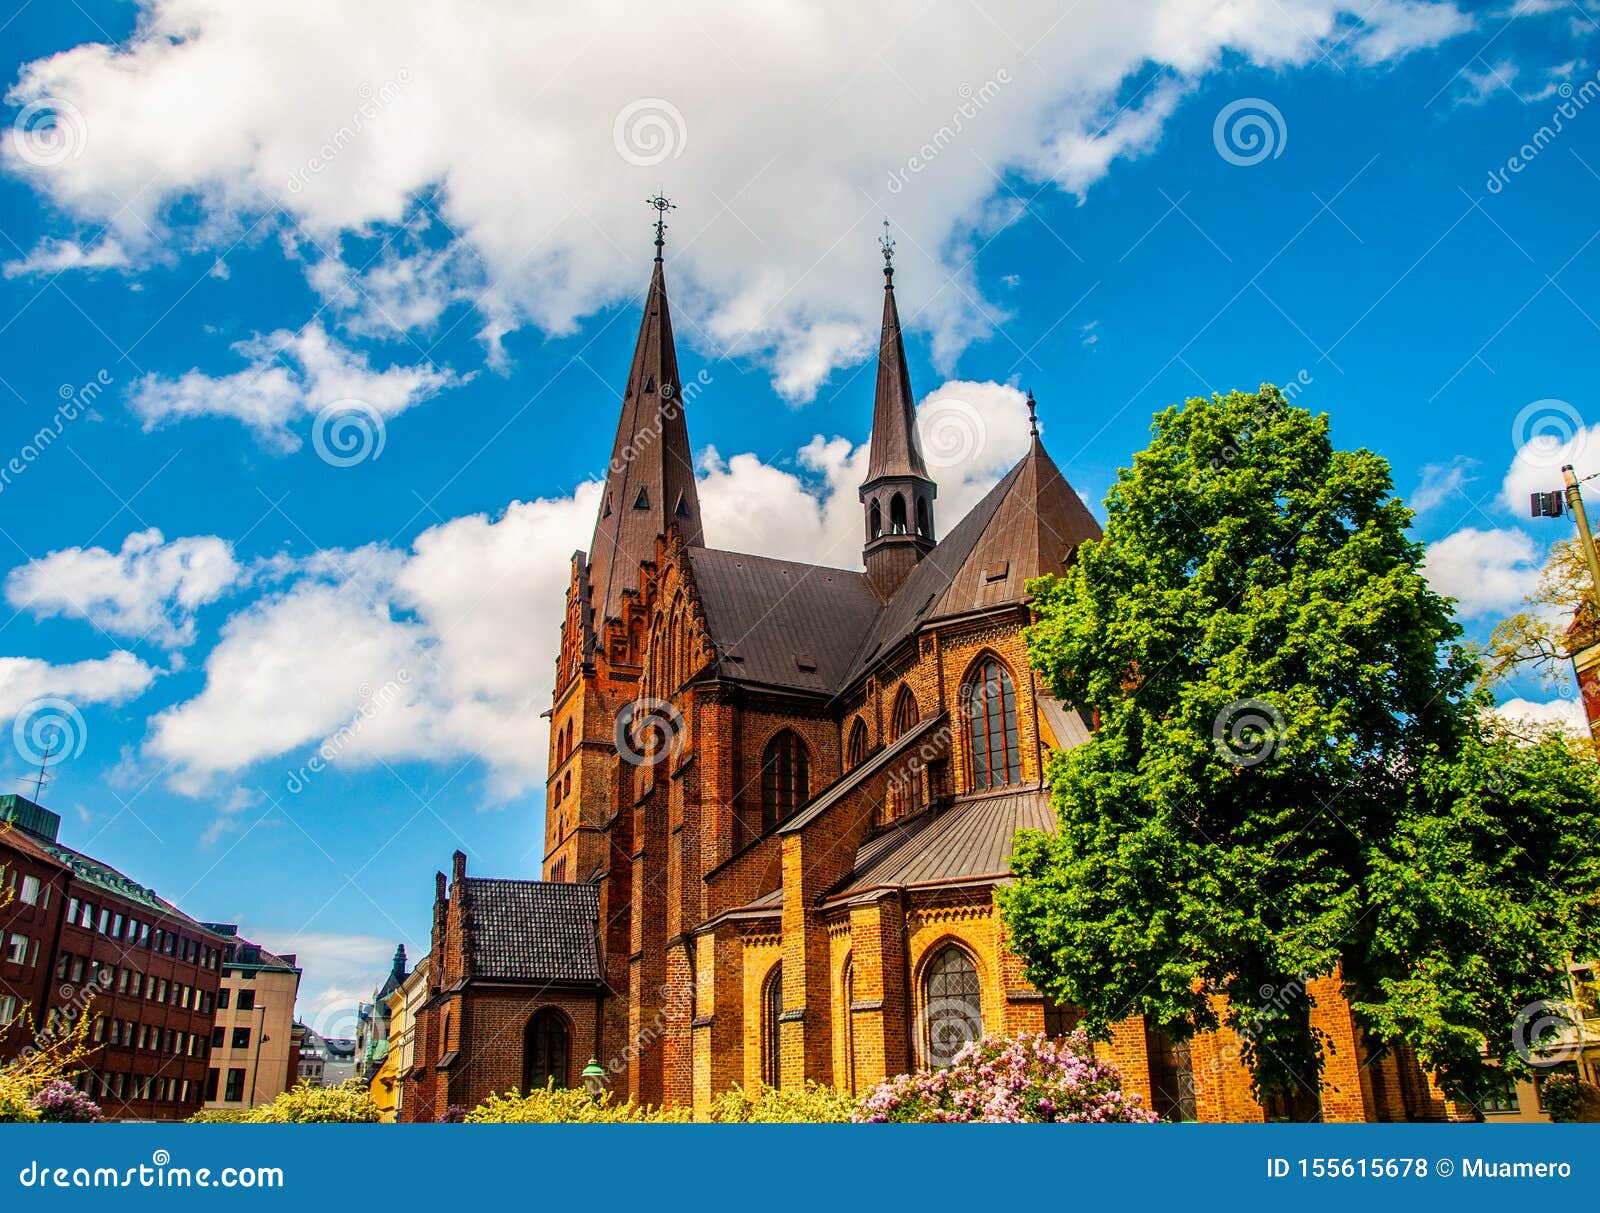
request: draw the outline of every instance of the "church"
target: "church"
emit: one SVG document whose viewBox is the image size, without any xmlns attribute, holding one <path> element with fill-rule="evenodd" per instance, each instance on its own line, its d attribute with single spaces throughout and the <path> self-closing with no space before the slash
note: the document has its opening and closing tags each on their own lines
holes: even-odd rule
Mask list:
<svg viewBox="0 0 1600 1213">
<path fill-rule="evenodd" d="M 703 1108 L 734 1084 L 788 1086 L 814 1080 L 861 1093 L 886 1076 L 948 1063 L 965 1042 L 984 1035 L 1069 1032 L 1077 1016 L 1030 987 L 994 903 L 1018 829 L 1055 827 L 1044 775 L 1049 754 L 1083 742 L 1095 722 L 1054 697 L 1030 668 L 1021 632 L 1030 621 L 1027 581 L 1063 570 L 1100 528 L 1033 431 L 1028 451 L 975 508 L 941 533 L 937 489 L 922 457 L 896 300 L 891 244 L 884 242 L 882 317 L 858 569 L 829 568 L 718 549 L 703 530 L 662 259 L 664 223 L 656 223 L 656 253 L 591 544 L 571 558 L 552 704 L 542 880 L 468 873 L 463 853 L 435 881 L 428 991 L 416 1018 L 413 1064 L 401 1076 L 405 1119 L 428 1121 L 510 1089 L 604 1084 L 619 1099 Z M 1269 1108 L 1253 1097 L 1237 1039 L 1224 1030 L 1176 1043 L 1134 1015 L 1097 1047 L 1164 1118 L 1213 1121 L 1443 1119 L 1456 1113 L 1403 1051 L 1368 1049 L 1336 982 L 1316 981 L 1314 1021 L 1330 1047 L 1321 1090 Z"/>
</svg>

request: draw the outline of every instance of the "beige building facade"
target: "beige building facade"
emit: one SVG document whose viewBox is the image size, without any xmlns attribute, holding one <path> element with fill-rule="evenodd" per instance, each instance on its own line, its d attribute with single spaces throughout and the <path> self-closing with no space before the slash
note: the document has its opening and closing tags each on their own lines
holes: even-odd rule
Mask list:
<svg viewBox="0 0 1600 1213">
<path fill-rule="evenodd" d="M 208 924 L 213 931 L 228 936 L 218 997 L 205 1104 L 206 1109 L 245 1109 L 269 1103 L 294 1083 L 299 1057 L 294 1041 L 294 1011 L 301 974 L 294 955 L 279 956 L 238 936 L 236 925 Z"/>
</svg>

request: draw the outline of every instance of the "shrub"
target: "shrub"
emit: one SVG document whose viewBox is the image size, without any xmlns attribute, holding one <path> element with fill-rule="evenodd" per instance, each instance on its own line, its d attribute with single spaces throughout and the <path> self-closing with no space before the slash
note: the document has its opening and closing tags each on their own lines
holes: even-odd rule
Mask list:
<svg viewBox="0 0 1600 1213">
<path fill-rule="evenodd" d="M 651 1107 L 616 1101 L 610 1092 L 604 1092 L 597 1100 L 584 1089 L 558 1089 L 552 1086 L 524 1094 L 514 1091 L 492 1096 L 463 1117 L 466 1123 L 681 1123 L 692 1119 L 687 1109 Z"/>
<path fill-rule="evenodd" d="M 1087 1036 L 1080 1031 L 1061 1041 L 1031 1034 L 973 1042 L 964 1047 L 947 1070 L 926 1070 L 885 1080 L 863 1097 L 854 1119 L 871 1122 L 964 1122 L 1151 1123 L 1159 1118 L 1142 1106 L 1138 1096 L 1124 1091 L 1116 1068 L 1091 1057 Z"/>
<path fill-rule="evenodd" d="M 853 1095 L 809 1080 L 803 1087 L 776 1089 L 761 1084 L 753 1088 L 736 1087 L 718 1096 L 711 1106 L 708 1117 L 709 1121 L 724 1123 L 833 1123 L 850 1121 L 856 1105 Z"/>
<path fill-rule="evenodd" d="M 102 1111 L 95 1102 L 63 1079 L 53 1079 L 45 1085 L 32 1097 L 30 1104 L 39 1121 L 50 1123 L 92 1123 L 102 1120 Z"/>
<path fill-rule="evenodd" d="M 1565 1122 L 1578 1120 L 1582 1098 L 1581 1084 L 1573 1074 L 1553 1074 L 1546 1078 L 1540 1088 L 1540 1104 L 1554 1122 Z"/>
<path fill-rule="evenodd" d="M 248 1123 L 251 1119 L 253 1110 L 244 1108 L 205 1109 L 187 1118 L 185 1123 L 200 1124 L 223 1123 Z"/>
<path fill-rule="evenodd" d="M 350 1082 L 337 1087 L 323 1088 L 302 1082 L 295 1087 L 279 1095 L 270 1103 L 250 1111 L 243 1119 L 248 1123 L 379 1123 L 380 1115 L 367 1086 L 358 1082 Z"/>
<path fill-rule="evenodd" d="M 58 1084 L 71 1091 L 70 1077 L 81 1070 L 89 1051 L 88 1041 L 90 997 L 75 1017 L 57 1012 L 45 1021 L 42 1029 L 30 1019 L 19 1017 L 0 1029 L 0 1042 L 4 1042 L 11 1033 L 33 1031 L 32 1040 L 20 1049 L 17 1057 L 0 1068 L 0 1123 L 29 1123 L 44 1119 L 34 1103 L 35 1098 Z"/>
</svg>

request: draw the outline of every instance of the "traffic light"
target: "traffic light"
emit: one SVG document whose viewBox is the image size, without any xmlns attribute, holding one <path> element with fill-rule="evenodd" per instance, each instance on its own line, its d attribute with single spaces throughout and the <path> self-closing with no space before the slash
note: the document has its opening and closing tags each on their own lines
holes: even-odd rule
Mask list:
<svg viewBox="0 0 1600 1213">
<path fill-rule="evenodd" d="M 1564 511 L 1564 494 L 1558 490 L 1553 492 L 1535 492 L 1530 495 L 1531 516 L 1535 518 L 1560 518 Z"/>
</svg>

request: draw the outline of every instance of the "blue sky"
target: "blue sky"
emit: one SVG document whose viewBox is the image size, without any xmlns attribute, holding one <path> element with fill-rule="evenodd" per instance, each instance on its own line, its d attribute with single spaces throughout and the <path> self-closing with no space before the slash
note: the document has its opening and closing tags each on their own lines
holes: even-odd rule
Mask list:
<svg viewBox="0 0 1600 1213">
<path fill-rule="evenodd" d="M 909 5 L 826 23 L 777 5 L 766 32 L 664 5 L 638 22 L 594 11 L 453 22 L 429 5 L 407 22 L 361 2 L 269 14 L 261 4 L 35 3 L 8 12 L 4 173 L 0 178 L 0 457 L 20 456 L 43 426 L 61 435 L 0 482 L 0 712 L 9 730 L 0 765 L 8 789 L 30 789 L 27 732 L 41 699 L 66 700 L 75 742 L 44 790 L 70 842 L 123 867 L 199 917 L 234 921 L 308 962 L 307 1010 L 331 1028 L 401 940 L 424 952 L 433 873 L 461 846 L 477 872 L 532 876 L 538 867 L 547 701 L 567 554 L 586 542 L 651 256 L 648 193 L 672 195 L 667 265 L 685 379 L 700 378 L 689 412 L 712 544 L 848 565 L 856 557 L 858 456 L 869 425 L 880 220 L 891 218 L 925 439 L 938 447 L 943 530 L 1021 451 L 1021 390 L 1036 392 L 1047 446 L 1083 496 L 1097 504 L 1162 407 L 1198 393 L 1298 381 L 1300 402 L 1331 415 L 1337 441 L 1388 457 L 1436 576 L 1477 637 L 1518 601 L 1565 522 L 1531 523 L 1517 504 L 1567 456 L 1597 472 L 1600 329 L 1600 16 L 1555 0 L 1477 7 L 1404 2 L 1173 4 L 1160 24 L 1116 5 L 978 6 L 936 18 Z M 1562 687 L 1527 683 L 1503 695 L 1570 712 Z M 369 430 L 327 428 L 333 405 Z"/>
</svg>

